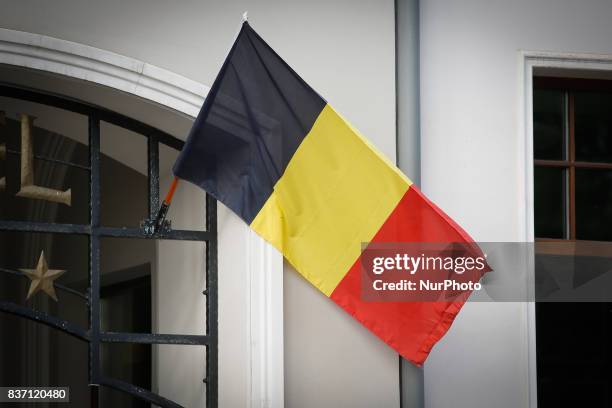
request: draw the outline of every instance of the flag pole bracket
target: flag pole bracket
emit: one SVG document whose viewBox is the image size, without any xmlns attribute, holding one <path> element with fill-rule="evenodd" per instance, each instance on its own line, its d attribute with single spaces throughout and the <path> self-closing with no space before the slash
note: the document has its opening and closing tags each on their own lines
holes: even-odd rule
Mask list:
<svg viewBox="0 0 612 408">
<path fill-rule="evenodd" d="M 175 192 L 179 182 L 178 178 L 175 177 L 170 186 L 169 190 L 158 211 L 154 219 L 151 215 L 148 219 L 141 221 L 141 228 L 146 235 L 151 236 L 168 233 L 171 231 L 171 221 L 165 220 Z"/>
<path fill-rule="evenodd" d="M 159 234 L 164 234 L 169 233 L 172 229 L 171 225 L 171 221 L 165 219 L 168 210 L 167 205 L 165 209 L 163 203 L 155 219 L 146 219 L 141 222 L 140 226 L 145 235 L 152 236 Z"/>
</svg>

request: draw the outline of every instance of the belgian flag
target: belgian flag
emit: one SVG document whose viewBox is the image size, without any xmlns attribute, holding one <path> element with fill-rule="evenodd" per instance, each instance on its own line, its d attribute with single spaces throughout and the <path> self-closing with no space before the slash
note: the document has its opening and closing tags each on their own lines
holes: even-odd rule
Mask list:
<svg viewBox="0 0 612 408">
<path fill-rule="evenodd" d="M 431 202 L 388 160 L 284 62 L 245 21 L 206 99 L 174 168 L 176 177 L 195 183 L 231 209 L 262 237 L 276 247 L 304 278 L 407 359 L 418 365 L 424 362 L 432 347 L 448 330 L 464 302 L 367 302 L 361 299 L 360 270 L 362 242 L 472 242 L 471 238 L 455 223 Z"/>
</svg>

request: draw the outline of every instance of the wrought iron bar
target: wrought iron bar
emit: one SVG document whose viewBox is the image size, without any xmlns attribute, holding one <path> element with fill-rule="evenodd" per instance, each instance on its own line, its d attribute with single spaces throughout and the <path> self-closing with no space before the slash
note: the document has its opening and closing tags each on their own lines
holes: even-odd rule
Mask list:
<svg viewBox="0 0 612 408">
<path fill-rule="evenodd" d="M 0 311 L 23 317 L 28 319 L 60 330 L 79 339 L 87 341 L 89 340 L 89 334 L 82 328 L 67 321 L 30 308 L 6 301 L 0 301 Z"/>
<path fill-rule="evenodd" d="M 96 232 L 99 236 L 112 237 L 137 238 L 148 239 L 186 240 L 187 241 L 209 241 L 214 239 L 214 236 L 208 231 L 178 230 L 162 231 L 154 235 L 143 234 L 143 230 L 139 228 L 119 227 L 101 227 Z"/>
<path fill-rule="evenodd" d="M 144 234 L 141 228 L 133 227 L 98 227 L 95 232 L 99 237 L 118 237 L 131 238 L 154 239 L 182 240 L 197 241 L 209 241 L 215 239 L 215 235 L 209 231 L 185 230 L 177 230 L 163 231 L 154 236 Z M 0 220 L 0 230 L 5 231 L 21 232 L 40 233 L 56 233 L 69 234 L 92 235 L 92 229 L 90 225 L 74 224 L 43 223 L 23 221 L 12 221 Z"/>
<path fill-rule="evenodd" d="M 89 171 L 90 167 L 70 162 L 58 159 L 50 158 L 45 156 L 35 155 L 33 157 L 38 160 L 40 160 L 48 162 L 67 166 L 72 167 L 79 168 L 83 170 Z M 22 152 L 14 150 L 7 149 L 7 153 L 10 154 L 20 156 Z"/>
<path fill-rule="evenodd" d="M 89 235 L 91 233 L 91 229 L 89 225 L 70 224 L 48 223 L 41 223 L 22 221 L 14 221 L 0 220 L 0 230 L 18 232 L 41 233 L 50 233 L 73 234 Z"/>
<path fill-rule="evenodd" d="M 97 234 L 92 233 L 89 242 L 89 259 L 90 263 L 89 274 L 89 295 L 90 299 L 89 312 L 89 331 L 90 335 L 89 350 L 89 385 L 99 385 L 100 373 L 100 239 Z M 100 122 L 97 116 L 90 116 L 89 121 L 89 155 L 91 171 L 90 172 L 90 222 L 93 233 L 99 228 L 100 224 Z"/>
<path fill-rule="evenodd" d="M 100 335 L 101 342 L 122 343 L 162 344 L 185 345 L 198 345 L 200 346 L 209 344 L 209 340 L 208 336 L 200 335 L 188 335 L 166 334 L 145 333 L 101 332 Z"/>
<path fill-rule="evenodd" d="M 88 302 L 88 298 L 87 294 L 84 294 L 78 291 L 60 284 L 56 283 L 54 283 L 54 287 L 68 293 L 70 293 L 74 295 L 82 298 Z M 21 272 L 17 270 L 14 270 L 0 267 L 0 272 L 5 273 L 11 274 L 22 277 L 27 279 L 27 276 Z"/>
<path fill-rule="evenodd" d="M 147 156 L 148 160 L 148 171 L 149 193 L 149 220 L 154 220 L 159 206 L 159 162 L 159 146 L 157 138 L 153 135 L 148 137 L 148 152 Z"/>
<path fill-rule="evenodd" d="M 100 380 L 101 385 L 109 387 L 135 396 L 148 402 L 156 406 L 164 408 L 184 408 L 180 405 L 143 388 L 119 380 L 103 377 Z"/>
<path fill-rule="evenodd" d="M 207 329 L 206 333 L 210 340 L 207 349 L 206 357 L 207 361 L 206 368 L 206 388 L 207 390 L 206 407 L 218 407 L 218 298 L 217 300 L 218 275 L 217 271 L 218 265 L 218 249 L 216 240 L 207 241 L 206 250 L 206 294 L 207 314 L 206 325 Z M 217 202 L 213 197 L 207 194 L 206 201 L 206 223 L 207 231 L 215 236 L 217 233 Z"/>
</svg>

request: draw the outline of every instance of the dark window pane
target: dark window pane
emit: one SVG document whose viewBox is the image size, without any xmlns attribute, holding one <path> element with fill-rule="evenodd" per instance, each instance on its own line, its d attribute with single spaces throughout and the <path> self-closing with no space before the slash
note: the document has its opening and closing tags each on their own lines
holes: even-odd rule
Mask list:
<svg viewBox="0 0 612 408">
<path fill-rule="evenodd" d="M 564 103 L 564 92 L 556 90 L 541 90 L 535 89 L 533 97 L 534 121 L 534 155 L 535 159 L 539 159 L 560 160 L 564 158 L 565 122 L 564 114 L 565 110 Z"/>
<path fill-rule="evenodd" d="M 101 321 L 102 331 L 150 333 L 152 317 L 151 281 L 151 266 L 155 260 L 155 241 L 140 239 L 112 238 L 101 238 L 101 277 Z"/>
<path fill-rule="evenodd" d="M 142 221 L 148 217 L 148 188 L 147 165 L 147 139 L 142 135 L 102 121 L 100 126 L 101 140 L 101 158 L 100 162 L 101 178 L 101 225 L 117 227 L 121 226 L 138 227 Z"/>
<path fill-rule="evenodd" d="M 31 146 L 34 156 L 32 167 L 34 185 L 57 190 L 61 192 L 60 196 L 66 198 L 71 197 L 70 202 L 58 203 L 31 196 L 17 196 L 21 189 L 21 169 L 22 127 L 18 115 L 7 112 L 6 122 L 0 125 L 0 145 L 4 144 L 8 152 L 5 160 L 0 160 L 0 179 L 5 178 L 6 191 L 0 190 L 0 220 L 85 224 L 89 223 L 89 195 L 88 146 L 63 135 L 40 127 L 38 118 L 31 129 Z M 78 128 L 87 132 L 86 120 L 79 117 L 73 120 Z M 56 109 L 61 117 L 73 118 Z M 56 161 L 45 160 L 41 158 L 51 159 Z"/>
<path fill-rule="evenodd" d="M 574 97 L 575 115 L 576 160 L 580 161 L 601 162 L 612 162 L 612 93 L 576 92 Z"/>
<path fill-rule="evenodd" d="M 559 168 L 537 167 L 534 169 L 535 187 L 535 210 L 534 214 L 535 222 L 535 236 L 539 238 L 565 238 L 565 198 L 566 170 Z"/>
<path fill-rule="evenodd" d="M 88 328 L 88 312 L 87 303 L 84 297 L 88 290 L 89 240 L 85 235 L 29 233 L 0 231 L 0 301 L 6 301 L 59 318 L 84 329 Z M 36 269 L 43 250 L 48 270 L 65 270 L 63 274 L 53 281 L 55 294 L 59 301 L 53 300 L 47 293 L 40 291 L 27 298 L 31 285 L 32 280 L 22 273 L 21 269 Z M 1 327 L 0 333 L 4 333 Z"/>
<path fill-rule="evenodd" d="M 134 395 L 103 385 L 99 387 L 99 398 L 101 407 L 118 407 L 127 408 L 152 407 L 153 405 L 148 404 L 142 399 Z"/>
<path fill-rule="evenodd" d="M 106 377 L 115 379 L 143 388 L 147 390 L 151 390 L 152 367 L 152 346 L 148 344 L 122 343 L 121 344 L 111 343 L 103 343 L 101 347 L 101 361 L 102 371 Z M 101 403 L 102 407 L 118 407 L 135 408 L 140 407 L 145 408 L 150 406 L 146 401 L 136 398 L 128 393 L 118 392 L 110 388 L 102 387 L 100 395 Z"/>
<path fill-rule="evenodd" d="M 544 408 L 551 407 L 574 406 L 609 407 L 612 400 L 612 376 L 609 369 L 612 359 L 612 354 L 608 352 L 612 332 L 609 328 L 611 321 L 612 309 L 610 304 L 602 303 L 536 303 L 538 398 L 538 407 Z M 588 352 L 576 353 L 576 350 L 585 350 Z"/>
<path fill-rule="evenodd" d="M 576 239 L 589 240 L 612 241 L 612 170 L 592 169 L 576 169 Z"/>
<path fill-rule="evenodd" d="M 173 401 L 185 407 L 205 407 L 206 387 L 202 380 L 206 377 L 206 346 L 162 344 L 155 345 L 124 343 L 103 343 L 101 349 L 102 353 L 101 357 L 102 375 L 107 378 L 135 385 L 151 391 L 160 396 Z M 103 387 L 101 391 L 101 408 L 122 407 L 150 407 L 130 394 L 119 392 Z"/>
<path fill-rule="evenodd" d="M 129 277 L 116 283 L 104 285 L 101 289 L 101 322 L 103 329 L 124 332 L 151 333 L 151 287 L 150 264 L 144 264 L 125 271 L 136 274 L 144 274 L 139 277 Z"/>
<path fill-rule="evenodd" d="M 206 310 L 206 297 L 202 294 L 206 284 L 205 263 L 206 243 L 194 241 L 162 240 L 102 237 L 101 241 L 100 271 L 101 293 L 101 330 L 117 332 L 181 334 L 206 335 L 206 315 L 198 311 Z M 184 313 L 188 309 L 195 313 Z"/>
<path fill-rule="evenodd" d="M 0 384 L 4 386 L 56 386 L 69 387 L 70 403 L 3 403 L 1 407 L 41 407 L 84 408 L 90 407 L 90 388 L 88 384 L 88 377 L 89 365 L 88 358 L 89 352 L 87 343 L 63 332 L 40 323 L 7 313 L 0 313 L 0 332 L 2 336 L 0 343 Z"/>
</svg>

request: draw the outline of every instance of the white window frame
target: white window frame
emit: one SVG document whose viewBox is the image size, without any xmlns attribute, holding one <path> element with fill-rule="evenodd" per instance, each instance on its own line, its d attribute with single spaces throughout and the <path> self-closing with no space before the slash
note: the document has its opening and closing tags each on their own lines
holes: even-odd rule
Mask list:
<svg viewBox="0 0 612 408">
<path fill-rule="evenodd" d="M 521 191 L 524 196 L 520 198 L 523 205 L 519 206 L 523 212 L 520 219 L 523 219 L 521 235 L 526 242 L 534 242 L 534 179 L 533 169 L 534 165 L 533 152 L 533 79 L 535 70 L 539 68 L 561 69 L 568 70 L 568 76 L 573 71 L 592 71 L 596 78 L 599 72 L 603 78 L 603 72 L 612 73 L 612 55 L 597 54 L 532 51 L 521 50 L 519 54 L 520 58 L 520 68 L 519 127 L 519 168 L 522 173 L 525 189 Z M 530 301 L 527 305 L 527 329 L 529 381 L 529 407 L 537 408 L 537 372 L 535 303 Z M 534 287 L 533 274 L 529 281 L 530 289 L 533 293 Z"/>
</svg>

